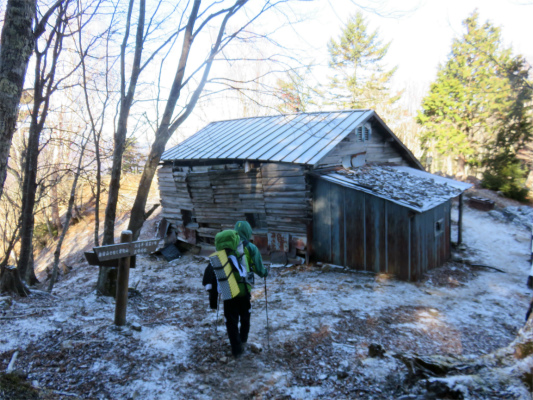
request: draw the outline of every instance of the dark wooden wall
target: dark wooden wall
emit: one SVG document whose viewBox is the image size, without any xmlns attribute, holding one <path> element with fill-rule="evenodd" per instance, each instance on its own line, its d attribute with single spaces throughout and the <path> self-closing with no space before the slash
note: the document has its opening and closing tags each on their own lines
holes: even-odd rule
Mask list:
<svg viewBox="0 0 533 400">
<path fill-rule="evenodd" d="M 392 202 L 358 191 L 331 183 L 317 178 L 314 188 L 313 215 L 313 246 L 316 260 L 361 270 L 393 274 L 403 280 L 418 280 L 423 273 L 444 263 L 450 256 L 450 201 L 420 214 Z M 437 233 L 435 227 L 437 221 L 441 221 L 441 229 Z"/>
<path fill-rule="evenodd" d="M 262 243 L 266 246 L 268 232 L 278 232 L 289 235 L 289 240 L 300 250 L 306 250 L 308 227 L 312 218 L 312 192 L 306 176 L 307 166 L 285 163 L 256 163 L 245 169 L 244 164 L 221 164 L 206 166 L 195 166 L 176 163 L 162 166 L 158 171 L 159 183 L 163 211 L 162 215 L 172 223 L 178 232 L 178 238 L 185 241 L 197 243 L 191 239 L 191 230 L 200 242 L 211 243 L 216 234 L 222 230 L 233 228 L 237 220 L 245 220 L 253 214 L 260 227 L 254 228 L 254 234 L 265 237 Z M 183 217 L 188 211 L 192 214 L 194 221 L 187 223 Z"/>
</svg>

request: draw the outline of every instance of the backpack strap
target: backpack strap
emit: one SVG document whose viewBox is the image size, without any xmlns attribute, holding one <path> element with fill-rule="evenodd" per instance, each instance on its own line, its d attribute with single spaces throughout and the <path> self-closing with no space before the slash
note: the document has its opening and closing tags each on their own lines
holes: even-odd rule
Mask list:
<svg viewBox="0 0 533 400">
<path fill-rule="evenodd" d="M 227 281 L 233 273 L 234 272 L 234 268 L 232 268 L 230 274 L 229 272 L 228 276 L 221 278 L 217 278 L 218 281 Z M 229 257 L 228 256 L 228 260 L 225 264 L 218 267 L 213 266 L 213 269 L 216 270 L 222 270 L 228 265 L 229 261 Z M 230 264 L 232 266 L 233 266 L 231 262 Z M 232 257 L 231 255 L 230 257 Z"/>
<path fill-rule="evenodd" d="M 240 276 L 243 277 L 245 277 L 247 273 L 246 269 L 234 255 L 229 255 L 228 258 L 229 260 L 233 261 L 233 264 L 238 271 Z M 238 258 L 241 258 L 242 260 L 242 256 Z"/>
</svg>

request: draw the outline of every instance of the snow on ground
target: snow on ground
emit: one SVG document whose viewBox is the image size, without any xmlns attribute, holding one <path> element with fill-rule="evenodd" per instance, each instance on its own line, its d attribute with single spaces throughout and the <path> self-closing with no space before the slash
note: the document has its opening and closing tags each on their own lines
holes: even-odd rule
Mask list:
<svg viewBox="0 0 533 400">
<path fill-rule="evenodd" d="M 5 369 L 15 351 L 20 351 L 16 367 L 26 372 L 33 385 L 51 391 L 53 398 L 124 399 L 267 399 L 363 398 L 368 399 L 431 398 L 423 387 L 408 384 L 406 368 L 393 355 L 398 353 L 480 355 L 509 344 L 522 326 L 531 295 L 525 284 L 529 269 L 530 233 L 523 227 L 495 220 L 487 213 L 465 208 L 462 257 L 471 263 L 500 268 L 504 273 L 486 267 L 472 267 L 462 262 L 452 262 L 430 273 L 419 283 L 399 282 L 387 276 L 356 272 L 336 267 L 274 266 L 267 281 L 268 307 L 268 331 L 264 280 L 257 279 L 253 295 L 252 329 L 248 340 L 264 350 L 258 353 L 249 350 L 237 362 L 232 359 L 221 313 L 208 309 L 208 299 L 200 284 L 206 261 L 203 257 L 188 255 L 169 263 L 154 257 L 139 257 L 137 268 L 130 272 L 130 286 L 139 290 L 128 301 L 128 322 L 141 324 L 141 332 L 129 328 L 118 330 L 113 326 L 114 300 L 95 295 L 96 269 L 85 264 L 74 265 L 73 271 L 58 282 L 52 296 L 36 292 L 26 299 L 14 299 L 12 305 L 0 311 L 0 368 Z M 488 398 L 521 398 L 510 390 L 499 390 Z M 369 345 L 378 345 L 386 352 L 382 358 L 369 356 Z M 484 398 L 477 393 L 471 398 Z"/>
</svg>

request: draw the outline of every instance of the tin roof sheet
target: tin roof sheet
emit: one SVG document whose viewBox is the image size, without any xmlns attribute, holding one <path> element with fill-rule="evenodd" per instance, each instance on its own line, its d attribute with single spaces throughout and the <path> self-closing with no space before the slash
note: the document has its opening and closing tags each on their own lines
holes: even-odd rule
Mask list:
<svg viewBox="0 0 533 400">
<path fill-rule="evenodd" d="M 325 174 L 314 174 L 322 179 L 385 199 L 418 212 L 425 212 L 457 196 L 473 185 L 435 175 L 409 167 L 399 166 L 387 166 L 367 165 L 359 168 L 342 169 L 338 171 Z"/>
<path fill-rule="evenodd" d="M 305 164 L 313 165 L 321 159 L 353 130 L 374 115 L 374 110 L 350 110 L 344 111 L 306 113 L 250 118 L 213 122 L 176 146 L 164 152 L 161 161 L 180 160 L 240 159 Z"/>
</svg>

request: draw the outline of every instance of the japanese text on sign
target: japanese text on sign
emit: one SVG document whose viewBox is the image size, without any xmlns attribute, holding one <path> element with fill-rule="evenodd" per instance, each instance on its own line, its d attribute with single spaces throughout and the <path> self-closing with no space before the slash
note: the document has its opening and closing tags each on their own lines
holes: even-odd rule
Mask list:
<svg viewBox="0 0 533 400">
<path fill-rule="evenodd" d="M 123 243 L 119 244 L 96 247 L 94 249 L 99 261 L 103 261 L 115 259 L 132 256 L 143 252 L 148 253 L 154 251 L 157 247 L 160 239 L 153 239 L 151 240 L 139 241 L 128 243 Z"/>
</svg>

